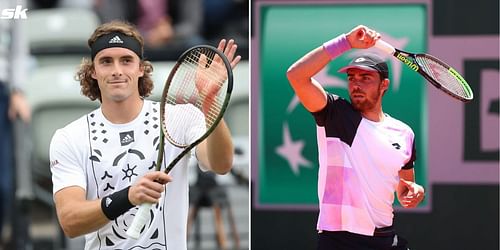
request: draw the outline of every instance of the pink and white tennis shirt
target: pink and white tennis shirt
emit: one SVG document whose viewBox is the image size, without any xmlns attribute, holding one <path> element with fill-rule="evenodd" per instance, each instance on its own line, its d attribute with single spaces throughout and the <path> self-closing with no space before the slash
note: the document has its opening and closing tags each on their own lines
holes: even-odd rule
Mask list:
<svg viewBox="0 0 500 250">
<path fill-rule="evenodd" d="M 348 101 L 332 94 L 328 94 L 327 106 L 322 110 L 313 114 L 317 124 L 317 132 L 319 155 L 319 168 L 318 191 L 320 211 L 317 226 L 317 230 L 336 231 L 345 231 L 365 235 L 373 235 L 375 228 L 391 226 L 393 219 L 393 207 L 394 195 L 399 179 L 398 173 L 400 169 L 412 169 L 415 159 L 414 134 L 410 127 L 402 122 L 387 115 L 381 122 L 374 122 L 363 118 L 359 112 L 354 109 Z"/>
</svg>

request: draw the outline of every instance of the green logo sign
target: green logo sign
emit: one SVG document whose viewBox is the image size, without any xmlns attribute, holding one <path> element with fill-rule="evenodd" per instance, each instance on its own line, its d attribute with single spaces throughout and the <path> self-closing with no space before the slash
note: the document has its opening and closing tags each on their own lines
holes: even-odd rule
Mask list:
<svg viewBox="0 0 500 250">
<path fill-rule="evenodd" d="M 425 52 L 427 38 L 425 5 L 315 5 L 311 6 L 295 5 L 265 5 L 260 8 L 257 23 L 259 27 L 259 61 L 254 66 L 260 69 L 260 92 L 255 93 L 260 101 L 258 135 L 258 163 L 254 162 L 252 166 L 258 169 L 256 203 L 256 207 L 297 207 L 312 208 L 317 206 L 317 185 L 318 159 L 315 122 L 311 114 L 305 110 L 296 97 L 286 78 L 286 72 L 289 66 L 309 51 L 342 33 L 346 33 L 359 24 L 364 24 L 380 32 L 384 40 L 396 47 L 408 51 Z M 391 55 L 384 55 L 388 62 L 391 82 L 383 104 L 384 112 L 410 125 L 416 134 L 417 160 L 415 168 L 418 183 L 426 186 L 427 148 L 427 120 L 426 107 L 425 80 Z M 346 75 L 336 71 L 356 56 L 367 51 L 352 50 L 343 54 L 314 77 L 328 91 L 348 98 Z M 372 52 L 382 53 L 371 47 Z"/>
</svg>

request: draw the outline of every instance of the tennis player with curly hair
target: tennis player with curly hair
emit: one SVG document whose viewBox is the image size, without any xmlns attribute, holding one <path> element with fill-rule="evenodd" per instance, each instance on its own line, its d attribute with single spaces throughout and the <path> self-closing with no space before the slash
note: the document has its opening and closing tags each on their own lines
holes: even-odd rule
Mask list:
<svg viewBox="0 0 500 250">
<path fill-rule="evenodd" d="M 115 21 L 101 25 L 97 28 L 88 41 L 92 57 L 84 59 L 77 74 L 83 95 L 92 100 L 100 100 L 100 107 L 63 128 L 56 131 L 51 141 L 50 152 L 54 199 L 58 218 L 65 234 L 71 237 L 85 235 L 85 249 L 154 249 L 185 250 L 188 207 L 187 157 L 183 158 L 168 175 L 160 171 L 152 171 L 155 166 L 158 152 L 159 122 L 159 103 L 144 99 L 151 94 L 154 85 L 151 76 L 153 69 L 152 64 L 143 57 L 144 40 L 134 26 L 123 22 Z M 227 173 L 232 168 L 233 150 L 230 131 L 222 120 L 211 135 L 193 150 L 191 156 L 196 157 L 203 168 L 220 174 Z M 143 230 L 138 240 L 127 238 L 125 233 L 132 221 L 139 205 L 143 203 L 155 203 L 150 214 L 150 222 Z M 228 41 L 222 39 L 217 48 L 224 52 L 233 67 L 239 62 L 240 56 L 235 55 L 237 46 L 232 39 Z M 204 124 L 194 121 L 182 131 L 186 138 L 194 137 L 203 132 Z M 165 159 L 170 159 L 178 154 L 181 150 L 165 142 Z"/>
</svg>

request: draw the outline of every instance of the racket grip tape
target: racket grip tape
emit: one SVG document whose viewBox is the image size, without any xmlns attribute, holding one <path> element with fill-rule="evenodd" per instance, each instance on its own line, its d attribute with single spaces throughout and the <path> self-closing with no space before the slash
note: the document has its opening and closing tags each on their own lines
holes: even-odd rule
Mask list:
<svg viewBox="0 0 500 250">
<path fill-rule="evenodd" d="M 142 204 L 141 204 L 133 220 L 131 225 L 127 231 L 126 233 L 130 238 L 137 239 L 139 238 L 141 230 L 147 222 L 150 210 L 151 210 L 152 204 L 153 203 L 144 203 Z"/>
<path fill-rule="evenodd" d="M 395 53 L 395 48 L 393 46 L 386 42 L 382 40 L 378 40 L 375 44 L 374 47 L 375 47 L 383 51 L 388 54 L 392 54 L 391 55 Z"/>
</svg>

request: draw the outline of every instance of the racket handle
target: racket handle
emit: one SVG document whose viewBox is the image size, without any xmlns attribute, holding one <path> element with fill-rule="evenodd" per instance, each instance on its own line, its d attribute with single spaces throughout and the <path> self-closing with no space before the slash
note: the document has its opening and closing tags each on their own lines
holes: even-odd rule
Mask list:
<svg viewBox="0 0 500 250">
<path fill-rule="evenodd" d="M 142 227 L 143 228 L 147 221 L 152 205 L 152 203 L 145 203 L 141 204 L 135 216 L 131 225 L 127 231 L 126 233 L 130 238 L 137 239 L 139 238 Z"/>
<path fill-rule="evenodd" d="M 374 46 L 379 49 L 387 53 L 387 54 L 391 54 L 391 55 L 395 53 L 395 48 L 393 46 L 386 42 L 382 40 L 378 40 L 375 44 Z"/>
</svg>

